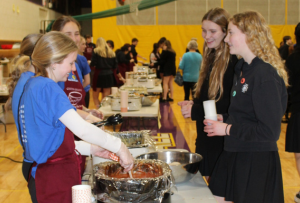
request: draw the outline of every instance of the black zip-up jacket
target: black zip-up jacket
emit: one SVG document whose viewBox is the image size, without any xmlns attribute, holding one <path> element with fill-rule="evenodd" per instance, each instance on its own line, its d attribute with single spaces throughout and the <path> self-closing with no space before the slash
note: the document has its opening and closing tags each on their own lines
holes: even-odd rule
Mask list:
<svg viewBox="0 0 300 203">
<path fill-rule="evenodd" d="M 101 70 L 99 74 L 102 75 L 108 75 L 113 74 L 113 69 L 116 69 L 118 66 L 116 57 L 110 58 L 106 58 L 102 57 L 94 52 L 93 53 L 90 66 L 93 67 L 94 65 L 96 69 Z"/>
<path fill-rule="evenodd" d="M 235 68 L 235 74 L 233 83 L 233 87 L 231 91 L 231 103 L 228 111 L 229 116 L 225 123 L 232 124 L 230 131 L 230 136 L 225 136 L 224 150 L 227 151 L 237 152 L 256 151 L 276 151 L 278 150 L 276 142 L 279 138 L 281 130 L 281 119 L 285 112 L 287 104 L 287 93 L 284 81 L 278 74 L 275 68 L 257 57 L 252 60 L 251 64 L 246 63 L 243 58 L 239 60 Z"/>
<path fill-rule="evenodd" d="M 290 110 L 293 114 L 293 112 L 300 112 L 300 47 L 298 46 L 296 46 L 294 53 L 293 53 L 287 58 L 286 62 L 286 66 L 288 70 L 289 78 L 289 91 L 291 94 L 291 100 L 290 98 L 291 106 Z"/>
</svg>

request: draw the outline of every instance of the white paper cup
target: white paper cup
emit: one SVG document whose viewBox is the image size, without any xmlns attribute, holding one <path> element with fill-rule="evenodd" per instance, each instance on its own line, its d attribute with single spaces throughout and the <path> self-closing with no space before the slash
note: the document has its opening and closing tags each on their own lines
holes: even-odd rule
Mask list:
<svg viewBox="0 0 300 203">
<path fill-rule="evenodd" d="M 206 116 L 213 116 L 217 115 L 216 108 L 215 100 L 206 100 L 208 101 L 204 101 L 203 104 L 205 115 Z"/>
<path fill-rule="evenodd" d="M 91 186 L 89 185 L 74 185 L 76 186 L 72 186 L 72 203 L 91 203 Z"/>
<path fill-rule="evenodd" d="M 118 88 L 116 87 L 111 87 L 111 93 L 112 95 L 117 93 L 118 92 Z"/>
<path fill-rule="evenodd" d="M 133 72 L 138 72 L 138 67 L 136 66 L 133 67 Z"/>
</svg>

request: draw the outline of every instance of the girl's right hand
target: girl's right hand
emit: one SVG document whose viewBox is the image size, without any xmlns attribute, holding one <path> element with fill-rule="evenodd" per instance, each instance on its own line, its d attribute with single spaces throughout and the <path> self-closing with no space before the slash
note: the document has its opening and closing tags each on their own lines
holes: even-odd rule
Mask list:
<svg viewBox="0 0 300 203">
<path fill-rule="evenodd" d="M 122 141 L 121 146 L 120 150 L 115 154 L 120 158 L 120 161 L 119 161 L 121 165 L 124 169 L 125 172 L 127 172 L 131 170 L 133 166 L 134 162 L 134 158 L 132 156 L 130 152 L 123 142 Z"/>
<path fill-rule="evenodd" d="M 223 123 L 223 115 L 221 114 L 217 114 L 217 119 L 218 121 Z"/>
<path fill-rule="evenodd" d="M 192 105 L 195 103 L 192 101 L 181 101 L 183 102 L 178 102 L 178 105 L 181 106 L 181 111 L 184 118 L 189 118 L 191 117 L 191 113 Z"/>
</svg>

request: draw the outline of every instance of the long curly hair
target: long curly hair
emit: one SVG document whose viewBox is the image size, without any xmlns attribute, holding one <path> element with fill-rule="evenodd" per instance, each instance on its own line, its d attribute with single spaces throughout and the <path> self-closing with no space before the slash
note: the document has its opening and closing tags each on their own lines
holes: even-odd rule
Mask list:
<svg viewBox="0 0 300 203">
<path fill-rule="evenodd" d="M 94 52 L 102 57 L 107 58 L 114 58 L 115 56 L 115 55 L 114 51 L 110 48 L 109 47 L 104 38 L 101 37 L 97 39 L 96 44 L 96 49 L 95 47 Z"/>
<path fill-rule="evenodd" d="M 198 81 L 195 88 L 195 94 L 194 96 L 199 98 L 202 86 L 210 70 L 211 65 L 212 68 L 209 80 L 209 84 L 208 95 L 209 99 L 219 101 L 223 94 L 223 80 L 225 72 L 226 72 L 230 57 L 229 49 L 227 44 L 222 40 L 219 47 L 215 49 L 208 47 L 206 42 L 204 43 L 203 50 L 203 58 L 200 72 Z M 202 19 L 202 21 L 207 20 L 215 23 L 221 27 L 222 30 L 226 35 L 227 31 L 229 15 L 225 9 L 219 8 L 215 8 L 210 10 L 206 13 Z"/>
<path fill-rule="evenodd" d="M 276 47 L 272 36 L 271 31 L 266 22 L 263 16 L 259 13 L 255 11 L 249 11 L 241 13 L 235 15 L 228 20 L 238 27 L 238 29 L 242 31 L 246 36 L 246 42 L 248 46 L 252 53 L 261 59 L 265 62 L 270 64 L 276 69 L 279 76 L 283 78 L 286 86 L 288 86 L 288 76 L 283 62 L 279 54 L 277 47 Z"/>
</svg>

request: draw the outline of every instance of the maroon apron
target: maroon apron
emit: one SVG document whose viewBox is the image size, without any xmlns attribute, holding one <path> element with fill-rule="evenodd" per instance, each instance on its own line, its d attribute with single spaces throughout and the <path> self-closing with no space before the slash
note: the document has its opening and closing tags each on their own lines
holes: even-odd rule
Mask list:
<svg viewBox="0 0 300 203">
<path fill-rule="evenodd" d="M 84 99 L 86 94 L 82 85 L 79 78 L 78 73 L 77 71 L 72 71 L 72 76 L 69 80 L 69 77 L 65 83 L 64 91 L 68 97 L 72 105 L 78 109 L 82 110 L 85 105 L 85 99 Z M 81 156 L 81 174 L 82 176 L 84 172 L 86 156 Z M 66 129 L 65 133 L 70 133 L 74 134 L 68 129 Z M 77 137 L 75 135 L 75 140 L 82 140 Z"/>
<path fill-rule="evenodd" d="M 35 177 L 36 191 L 37 201 L 40 203 L 52 203 L 56 202 L 65 203 L 72 203 L 72 191 L 71 187 L 75 185 L 81 184 L 80 167 L 80 161 L 75 151 L 74 137 L 72 132 L 66 128 L 63 142 L 56 152 L 49 158 L 47 162 L 43 164 L 39 164 L 37 168 Z"/>
<path fill-rule="evenodd" d="M 123 63 L 118 63 L 118 65 L 119 73 L 123 76 L 121 77 L 126 78 L 126 72 L 129 72 L 130 70 L 129 64 Z M 113 69 L 114 77 L 116 81 L 116 86 L 119 87 L 123 85 L 123 82 L 119 80 L 118 76 L 117 75 L 116 69 Z"/>
</svg>

